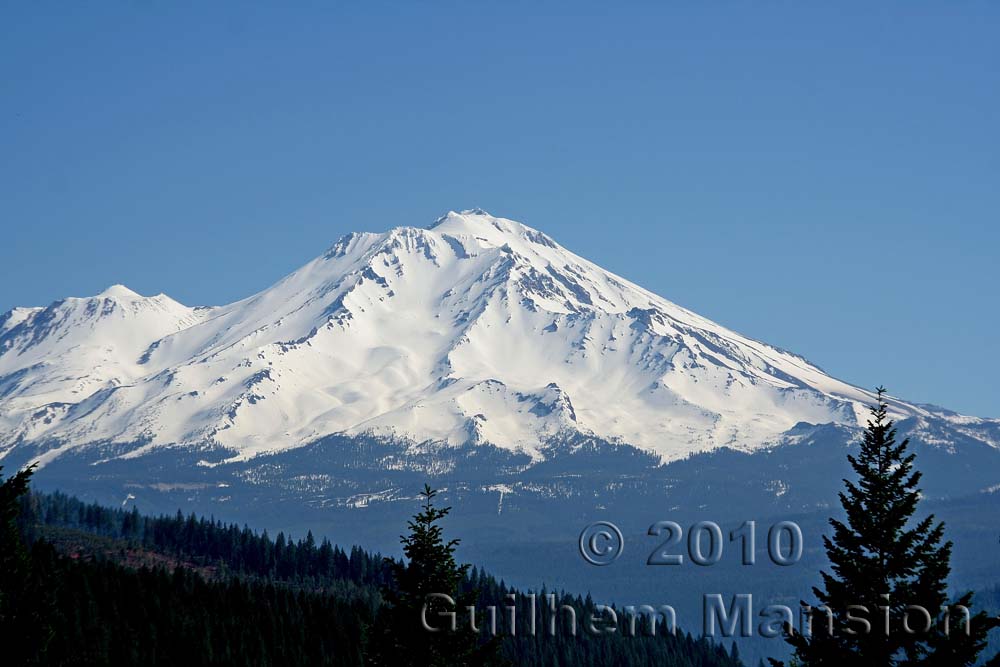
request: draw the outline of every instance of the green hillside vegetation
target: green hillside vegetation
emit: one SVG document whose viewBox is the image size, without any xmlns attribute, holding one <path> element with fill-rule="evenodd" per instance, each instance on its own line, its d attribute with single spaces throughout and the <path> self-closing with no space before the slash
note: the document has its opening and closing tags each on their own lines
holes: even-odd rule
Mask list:
<svg viewBox="0 0 1000 667">
<path fill-rule="evenodd" d="M 295 540 L 191 515 L 148 517 L 138 512 L 89 504 L 61 493 L 45 494 L 27 490 L 28 475 L 18 474 L 3 483 L 6 511 L 0 554 L 0 640 L 8 655 L 3 664 L 82 665 L 86 664 L 201 665 L 360 665 L 372 654 L 376 638 L 394 634 L 384 623 L 401 621 L 384 610 L 398 589 L 394 573 L 402 563 L 354 547 L 348 551 L 311 535 Z M 537 591 L 539 631 L 532 637 L 522 625 L 529 616 L 527 591 L 517 591 L 478 568 L 463 569 L 458 587 L 461 597 L 472 596 L 478 609 L 497 606 L 502 660 L 518 665 L 664 665 L 668 667 L 736 667 L 741 664 L 734 649 L 659 628 L 654 637 L 643 631 L 632 637 L 618 633 L 595 636 L 584 630 L 582 621 L 597 613 L 591 599 L 557 592 L 556 604 L 571 606 L 582 625 L 575 637 L 568 631 L 565 611 L 561 613 L 558 633 L 549 637 L 545 603 L 548 590 Z M 505 627 L 510 593 L 517 596 L 518 635 L 512 637 Z"/>
</svg>

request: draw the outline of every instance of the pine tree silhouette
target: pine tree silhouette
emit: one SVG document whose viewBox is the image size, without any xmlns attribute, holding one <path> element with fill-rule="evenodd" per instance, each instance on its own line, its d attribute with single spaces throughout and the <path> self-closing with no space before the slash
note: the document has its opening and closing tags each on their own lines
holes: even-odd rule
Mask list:
<svg viewBox="0 0 1000 667">
<path fill-rule="evenodd" d="M 897 444 L 896 429 L 888 413 L 885 389 L 880 386 L 858 455 L 847 457 L 858 478 L 856 482 L 847 480 L 839 498 L 846 515 L 846 523 L 830 518 L 834 536 L 823 539 L 832 572 L 822 572 L 823 588 L 812 591 L 833 619 L 831 634 L 826 610 L 814 609 L 811 634 L 789 628 L 786 641 L 795 649 L 792 664 L 804 667 L 859 665 L 876 665 L 880 667 L 960 667 L 974 664 L 985 645 L 987 632 L 1000 623 L 981 612 L 967 621 L 959 607 L 971 607 L 972 593 L 966 593 L 949 607 L 947 581 L 953 543 L 943 542 L 944 526 L 931 515 L 913 525 L 912 521 L 921 495 L 918 486 L 922 474 L 914 469 L 915 454 L 908 451 L 908 438 Z M 1000 655 L 988 664 L 1000 664 Z M 784 664 L 772 658 L 772 666 Z"/>
<path fill-rule="evenodd" d="M 0 483 L 0 641 L 4 664 L 41 664 L 48 643 L 52 635 L 50 626 L 51 596 L 45 585 L 44 577 L 32 567 L 32 557 L 24 545 L 17 522 L 21 497 L 27 493 L 34 466 L 29 466 Z"/>
<path fill-rule="evenodd" d="M 499 637 L 481 643 L 479 633 L 470 628 L 467 608 L 476 604 L 476 592 L 471 590 L 461 591 L 460 587 L 470 568 L 469 564 L 458 565 L 454 556 L 459 539 L 445 541 L 439 521 L 447 516 L 451 507 L 437 508 L 432 504 L 437 492 L 426 484 L 421 495 L 425 498 L 422 508 L 408 523 L 410 533 L 400 538 L 407 561 L 392 564 L 395 585 L 386 589 L 384 593 L 387 604 L 377 620 L 380 637 L 375 641 L 369 662 L 373 665 L 408 665 L 432 667 L 453 667 L 503 664 L 499 657 Z M 456 629 L 451 628 L 450 613 L 457 614 Z M 454 606 L 439 596 L 443 594 L 455 601 Z M 424 627 L 421 617 L 426 619 L 428 627 L 435 628 L 433 632 Z"/>
</svg>

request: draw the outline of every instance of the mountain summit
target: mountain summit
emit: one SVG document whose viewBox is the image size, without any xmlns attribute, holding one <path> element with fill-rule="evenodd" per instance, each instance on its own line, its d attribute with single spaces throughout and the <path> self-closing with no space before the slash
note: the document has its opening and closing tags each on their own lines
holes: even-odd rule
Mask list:
<svg viewBox="0 0 1000 667">
<path fill-rule="evenodd" d="M 0 317 L 0 458 L 25 442 L 42 448 L 45 462 L 72 448 L 116 443 L 128 458 L 165 446 L 221 446 L 239 458 L 296 447 L 330 434 L 380 433 L 414 443 L 485 444 L 526 453 L 539 462 L 552 444 L 577 433 L 632 445 L 668 461 L 722 446 L 749 451 L 769 444 L 800 423 L 857 426 L 865 417 L 872 394 L 831 377 L 801 357 L 740 335 L 676 305 L 571 253 L 539 230 L 477 209 L 447 213 L 428 228 L 398 227 L 381 234 L 355 232 L 340 239 L 328 251 L 264 291 L 236 303 L 212 308 L 188 308 L 165 296 L 143 297 L 118 284 L 96 297 L 64 299 L 44 308 L 17 308 Z M 895 416 L 945 421 L 958 430 L 987 421 L 895 400 Z"/>
</svg>

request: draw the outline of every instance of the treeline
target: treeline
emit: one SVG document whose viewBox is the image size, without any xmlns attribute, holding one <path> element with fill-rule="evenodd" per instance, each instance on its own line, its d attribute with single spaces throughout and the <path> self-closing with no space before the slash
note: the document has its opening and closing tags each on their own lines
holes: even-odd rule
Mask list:
<svg viewBox="0 0 1000 667">
<path fill-rule="evenodd" d="M 0 646 L 13 646 L 2 664 L 285 665 L 360 665 L 370 661 L 376 644 L 398 633 L 379 624 L 403 622 L 384 612 L 397 587 L 393 568 L 401 563 L 355 548 L 347 551 L 309 534 L 298 540 L 204 518 L 183 515 L 147 517 L 138 512 L 85 503 L 66 494 L 29 492 L 15 495 L 15 508 L 0 560 Z M 651 637 L 643 620 L 639 636 L 627 637 L 619 633 L 592 636 L 583 629 L 586 620 L 598 611 L 590 599 L 558 592 L 555 605 L 573 607 L 579 626 L 575 636 L 569 631 L 567 611 L 560 611 L 557 634 L 548 635 L 548 591 L 536 594 L 537 633 L 526 633 L 530 598 L 479 569 L 464 570 L 457 590 L 475 601 L 477 608 L 496 607 L 501 636 L 498 653 L 502 662 L 514 665 L 663 665 L 669 667 L 739 667 L 736 651 L 680 632 L 675 637 L 661 625 Z M 517 636 L 510 636 L 507 622 L 512 593 L 517 604 Z M 9 566 L 18 540 L 29 546 L 19 566 Z M 414 616 L 400 635 L 420 623 Z"/>
<path fill-rule="evenodd" d="M 51 546 L 39 542 L 32 554 L 32 570 L 49 585 L 39 587 L 31 604 L 37 611 L 31 615 L 45 623 L 44 652 L 24 643 L 24 636 L 10 638 L 25 649 L 22 660 L 3 664 L 94 665 L 357 665 L 363 662 L 365 628 L 373 617 L 371 607 L 361 602 L 345 602 L 332 595 L 309 593 L 271 584 L 233 578 L 210 582 L 187 568 L 134 570 L 109 561 L 82 562 L 60 557 Z"/>
<path fill-rule="evenodd" d="M 325 538 L 318 544 L 310 531 L 304 539 L 293 541 L 280 532 L 272 539 L 266 532 L 258 533 L 250 528 L 180 513 L 173 516 L 150 517 L 141 515 L 135 507 L 128 511 L 85 502 L 65 494 L 31 492 L 22 497 L 19 522 L 23 533 L 29 541 L 57 536 L 51 529 L 58 528 L 72 529 L 122 542 L 124 547 L 142 549 L 168 556 L 191 566 L 219 567 L 222 574 L 240 575 L 320 587 L 347 580 L 364 586 L 379 588 L 391 584 L 391 573 L 384 558 L 355 546 L 348 553 Z"/>
</svg>

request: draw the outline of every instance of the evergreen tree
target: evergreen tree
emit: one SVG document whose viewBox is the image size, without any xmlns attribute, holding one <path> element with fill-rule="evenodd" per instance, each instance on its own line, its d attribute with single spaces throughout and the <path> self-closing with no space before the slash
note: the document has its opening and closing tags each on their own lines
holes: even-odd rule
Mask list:
<svg viewBox="0 0 1000 667">
<path fill-rule="evenodd" d="M 449 514 L 451 507 L 437 508 L 433 503 L 436 491 L 425 485 L 422 495 L 424 499 L 423 507 L 408 523 L 410 534 L 400 537 L 406 562 L 392 561 L 394 586 L 385 588 L 386 604 L 378 619 L 378 637 L 374 642 L 369 663 L 375 665 L 412 665 L 424 667 L 454 667 L 499 664 L 499 639 L 480 642 L 479 632 L 470 627 L 467 607 L 477 604 L 475 591 L 459 589 L 469 572 L 469 564 L 458 565 L 453 554 L 460 540 L 445 541 L 439 521 Z M 438 596 L 443 595 L 450 597 L 454 604 Z M 457 617 L 454 629 L 450 619 Z M 421 620 L 426 618 L 427 628 Z"/>
<path fill-rule="evenodd" d="M 34 664 L 41 661 L 51 636 L 49 621 L 49 593 L 40 575 L 32 566 L 32 559 L 23 542 L 18 522 L 22 496 L 26 494 L 34 466 L 30 466 L 0 483 L 0 645 L 3 649 L 5 664 Z"/>
<path fill-rule="evenodd" d="M 857 483 L 844 479 L 846 490 L 838 495 L 846 516 L 846 523 L 830 518 L 834 537 L 823 537 L 832 572 L 821 572 L 824 588 L 812 590 L 826 610 L 814 609 L 811 633 L 789 629 L 787 640 L 794 650 L 794 664 L 810 667 L 858 664 L 886 667 L 960 667 L 975 664 L 986 642 L 986 633 L 999 623 L 980 612 L 967 622 L 957 606 L 970 607 L 972 595 L 968 592 L 948 609 L 947 577 L 950 571 L 951 542 L 942 543 L 945 526 L 932 515 L 912 524 L 920 496 L 918 485 L 922 474 L 914 469 L 915 454 L 908 451 L 908 438 L 897 444 L 895 425 L 889 417 L 884 388 L 880 387 L 858 455 L 847 457 L 857 476 Z M 830 633 L 827 614 L 833 619 Z M 783 665 L 772 658 L 771 665 Z M 1000 663 L 1000 656 L 989 663 Z"/>
</svg>

